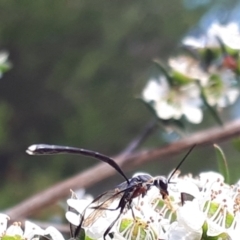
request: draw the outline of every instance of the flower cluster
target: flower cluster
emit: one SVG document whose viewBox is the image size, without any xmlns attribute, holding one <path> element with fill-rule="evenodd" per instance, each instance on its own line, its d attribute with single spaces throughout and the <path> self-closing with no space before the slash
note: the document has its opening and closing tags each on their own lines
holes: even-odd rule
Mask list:
<svg viewBox="0 0 240 240">
<path fill-rule="evenodd" d="M 182 55 L 175 57 L 169 59 L 167 68 L 163 66 L 160 62 L 156 60 L 156 65 L 160 68 L 161 72 L 158 77 L 151 78 L 144 89 L 141 97 L 144 102 L 148 104 L 158 118 L 162 120 L 175 120 L 180 121 L 184 116 L 188 122 L 195 124 L 201 123 L 203 118 L 203 111 L 206 107 L 220 119 L 218 115 L 219 110 L 233 104 L 237 99 L 239 95 L 240 59 L 240 30 L 237 23 L 233 22 L 223 25 L 215 20 L 201 36 L 188 36 L 183 39 L 182 43 L 186 51 L 186 55 Z"/>
<path fill-rule="evenodd" d="M 240 233 L 240 183 L 231 186 L 225 183 L 222 175 L 212 172 L 201 173 L 196 179 L 189 175 L 182 177 L 176 176 L 171 180 L 175 183 L 168 185 L 169 197 L 163 200 L 158 188 L 153 187 L 149 190 L 146 196 L 134 199 L 132 205 L 132 209 L 126 209 L 113 226 L 110 233 L 111 239 L 145 240 L 156 240 L 160 239 L 169 240 L 194 240 L 219 239 L 226 240 L 228 239 L 235 240 L 239 239 Z M 85 231 L 85 237 L 82 239 L 102 239 L 103 235 L 106 230 L 116 218 L 119 213 L 119 210 L 102 210 L 96 214 L 96 209 L 92 208 L 91 200 L 73 199 L 66 201 L 72 210 L 66 213 L 66 217 L 71 224 L 78 226 L 81 220 L 83 220 L 82 226 Z M 109 207 L 112 209 L 117 207 L 120 199 L 114 199 Z M 110 239 L 108 235 L 106 239 Z"/>
<path fill-rule="evenodd" d="M 43 237 L 54 240 L 64 240 L 64 239 L 61 233 L 55 228 L 51 226 L 50 226 L 44 230 L 37 225 L 29 221 L 25 221 L 25 224 L 24 231 L 22 230 L 20 222 L 15 222 L 11 225 L 8 228 L 7 226 L 10 219 L 6 214 L 0 214 L 0 238 L 3 240 L 30 240 L 32 239 L 37 240 Z"/>
</svg>

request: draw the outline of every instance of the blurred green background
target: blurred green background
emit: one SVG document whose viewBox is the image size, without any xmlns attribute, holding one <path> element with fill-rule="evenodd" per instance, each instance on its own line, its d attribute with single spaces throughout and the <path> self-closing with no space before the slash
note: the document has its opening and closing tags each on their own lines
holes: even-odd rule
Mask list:
<svg viewBox="0 0 240 240">
<path fill-rule="evenodd" d="M 1 175 L 0 192 L 1 196 L 0 209 L 9 207 L 31 195 L 96 163 L 96 161 L 74 156 L 40 157 L 26 156 L 25 149 L 30 145 L 36 143 L 47 143 L 77 146 L 95 150 L 111 156 L 121 151 L 143 128 L 152 117 L 148 110 L 136 98 L 141 92 L 154 69 L 152 59 L 158 57 L 164 60 L 178 51 L 180 40 L 191 28 L 195 26 L 206 11 L 216 3 L 211 1 L 195 6 L 189 5 L 189 1 L 157 0 L 147 1 L 143 0 L 133 1 L 125 0 L 117 1 L 97 0 L 65 0 L 53 1 L 45 0 L 37 1 L 23 0 L 19 1 L 9 0 L 0 0 L 0 50 L 8 50 L 13 67 L 0 81 L 0 171 Z M 200 148 L 195 150 L 187 164 L 182 167 L 184 172 L 192 171 L 196 173 L 202 170 L 216 170 L 215 156 L 213 148 L 209 146 L 209 161 L 205 163 L 200 159 L 205 158 L 206 149 Z M 148 171 L 152 174 L 167 174 L 179 161 L 182 155 L 165 164 L 156 162 L 147 166 L 140 166 L 137 170 Z M 223 147 L 234 167 L 240 154 L 226 143 Z M 147 142 L 148 146 L 155 147 L 163 144 L 159 131 Z M 234 168 L 233 175 L 237 179 L 238 169 Z M 106 189 L 106 185 L 101 183 L 102 189 Z M 96 186 L 89 191 L 95 193 Z M 204 129 L 204 124 L 197 128 Z"/>
</svg>

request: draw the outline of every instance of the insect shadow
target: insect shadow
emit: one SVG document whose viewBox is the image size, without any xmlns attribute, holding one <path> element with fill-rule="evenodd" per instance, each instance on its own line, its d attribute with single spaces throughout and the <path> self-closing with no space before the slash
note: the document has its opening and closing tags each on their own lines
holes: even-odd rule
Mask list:
<svg viewBox="0 0 240 240">
<path fill-rule="evenodd" d="M 168 184 L 170 184 L 171 179 L 196 145 L 193 145 L 168 178 L 161 176 L 153 177 L 147 174 L 143 174 L 135 176 L 129 179 L 126 176 L 118 164 L 111 158 L 100 153 L 93 151 L 85 149 L 73 147 L 43 144 L 36 144 L 31 146 L 25 151 L 31 155 L 44 155 L 67 154 L 78 154 L 88 156 L 99 160 L 104 162 L 108 164 L 112 167 L 124 178 L 125 182 L 121 183 L 115 189 L 107 191 L 101 194 L 94 199 L 85 209 L 81 214 L 80 224 L 75 228 L 70 224 L 70 230 L 71 238 L 77 239 L 81 231 L 82 227 L 89 227 L 94 223 L 103 215 L 106 210 L 120 210 L 117 216 L 105 231 L 103 235 L 103 239 L 106 240 L 106 236 L 110 233 L 111 229 L 118 220 L 123 213 L 125 209 L 131 209 L 134 220 L 135 218 L 134 213 L 132 207 L 132 200 L 140 196 L 144 197 L 150 189 L 154 186 L 158 188 L 163 199 L 167 199 L 169 194 L 168 191 Z M 114 200 L 119 200 L 117 207 L 113 209 L 108 208 Z M 90 208 L 94 210 L 85 218 L 86 211 Z M 94 203 L 95 205 L 91 207 Z"/>
</svg>

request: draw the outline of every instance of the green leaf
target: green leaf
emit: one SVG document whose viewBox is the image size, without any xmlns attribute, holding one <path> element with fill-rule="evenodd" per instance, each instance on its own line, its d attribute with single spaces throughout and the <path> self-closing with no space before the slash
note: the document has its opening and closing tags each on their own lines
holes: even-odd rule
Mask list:
<svg viewBox="0 0 240 240">
<path fill-rule="evenodd" d="M 240 137 L 237 137 L 231 140 L 232 142 L 233 147 L 238 151 L 240 152 Z"/>
<path fill-rule="evenodd" d="M 78 236 L 77 240 L 94 240 L 85 234 L 85 230 L 82 228 L 80 232 L 79 237 Z"/>
<path fill-rule="evenodd" d="M 9 63 L 3 63 L 5 64 L 1 64 L 0 67 L 0 72 L 4 73 L 8 71 L 12 68 L 12 65 Z"/>
<path fill-rule="evenodd" d="M 216 38 L 220 46 L 221 52 L 222 55 L 226 55 L 227 53 L 226 45 L 225 45 L 220 37 L 216 36 Z"/>
<path fill-rule="evenodd" d="M 21 236 L 19 235 L 11 236 L 3 235 L 5 236 L 1 237 L 1 240 L 22 240 Z"/>
<path fill-rule="evenodd" d="M 179 86 L 188 84 L 194 82 L 194 79 L 191 78 L 187 76 L 182 73 L 175 70 L 172 70 L 172 80 L 175 84 Z"/>
<path fill-rule="evenodd" d="M 230 183 L 230 179 L 228 166 L 226 158 L 224 153 L 222 149 L 216 144 L 214 144 L 214 147 L 216 152 L 218 164 L 219 172 L 224 176 L 225 180 L 226 183 Z"/>
<path fill-rule="evenodd" d="M 212 49 L 208 48 L 204 48 L 199 51 L 204 69 L 207 70 L 211 64 L 217 60 L 219 58 L 220 52 L 221 51 L 220 48 L 216 48 Z"/>
<path fill-rule="evenodd" d="M 88 236 L 85 236 L 85 239 L 81 238 L 81 240 L 94 240 Z"/>
<path fill-rule="evenodd" d="M 233 49 L 226 45 L 225 46 L 226 53 L 230 55 L 231 56 L 237 56 L 239 54 L 239 50 Z"/>
<path fill-rule="evenodd" d="M 144 104 L 151 113 L 158 119 L 158 117 L 154 108 L 154 103 L 155 105 L 154 101 L 150 101 L 150 102 L 144 100 L 144 97 L 143 99 L 140 95 L 140 97 L 136 97 L 137 100 L 141 100 L 139 101 Z"/>
</svg>

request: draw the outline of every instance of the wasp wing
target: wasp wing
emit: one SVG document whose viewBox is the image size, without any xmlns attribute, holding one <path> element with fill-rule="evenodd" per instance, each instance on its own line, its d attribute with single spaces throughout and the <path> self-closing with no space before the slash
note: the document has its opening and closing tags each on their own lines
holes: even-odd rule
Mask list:
<svg viewBox="0 0 240 240">
<path fill-rule="evenodd" d="M 96 222 L 96 220 L 103 216 L 113 202 L 114 201 L 122 198 L 125 192 L 129 190 L 128 183 L 126 182 L 122 182 L 124 183 L 119 184 L 115 189 L 107 191 L 101 194 L 94 199 L 85 209 L 81 214 L 81 219 L 79 227 L 80 226 L 86 227 L 90 226 Z M 89 215 L 85 217 L 87 210 L 91 210 L 92 208 L 92 212 Z"/>
<path fill-rule="evenodd" d="M 84 227 L 88 227 L 95 223 L 97 219 L 104 216 L 105 213 L 108 209 L 111 204 L 116 200 L 121 199 L 121 198 L 125 192 L 129 190 L 127 181 L 120 184 L 113 190 L 110 190 L 100 195 L 96 198 L 88 205 L 83 214 L 83 217 L 88 209 L 93 209 L 93 211 L 84 219 L 83 220 L 83 225 Z"/>
<path fill-rule="evenodd" d="M 80 224 L 76 227 L 74 234 L 74 237 L 77 238 L 83 226 L 84 227 L 89 227 L 95 223 L 100 217 L 104 216 L 105 212 L 109 210 L 116 210 L 120 207 L 119 206 L 115 209 L 108 209 L 108 208 L 114 200 L 121 199 L 125 193 L 126 191 L 130 191 L 131 190 L 133 186 L 129 186 L 128 182 L 127 181 L 120 184 L 114 189 L 103 193 L 96 197 L 85 209 L 81 214 Z M 85 217 L 86 213 L 89 208 L 93 210 L 89 215 Z"/>
<path fill-rule="evenodd" d="M 120 198 L 124 193 L 124 191 L 120 191 L 119 192 L 117 188 L 116 189 L 105 192 L 94 199 L 84 210 L 80 215 L 81 216 L 80 223 L 75 229 L 72 233 L 73 238 L 77 239 L 78 236 L 81 231 L 82 227 L 89 227 L 95 223 L 100 217 L 104 216 L 105 211 L 107 211 L 107 209 L 114 200 Z M 85 218 L 86 213 L 88 209 L 92 209 L 92 212 Z M 73 229 L 74 228 L 70 229 L 73 230 Z"/>
</svg>

